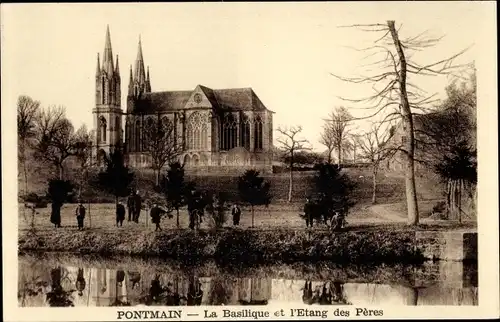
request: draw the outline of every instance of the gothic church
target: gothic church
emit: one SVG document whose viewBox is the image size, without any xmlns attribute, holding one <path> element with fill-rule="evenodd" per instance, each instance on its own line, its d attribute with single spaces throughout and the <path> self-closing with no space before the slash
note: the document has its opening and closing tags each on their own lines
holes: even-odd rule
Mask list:
<svg viewBox="0 0 500 322">
<path fill-rule="evenodd" d="M 149 71 L 145 67 L 140 38 L 134 69 L 130 68 L 126 113 L 121 110 L 121 80 L 117 55 L 115 65 L 113 59 L 109 27 L 106 32 L 104 53 L 101 67 L 99 53 L 97 59 L 96 84 L 96 106 L 93 111 L 94 117 L 93 127 L 95 132 L 94 152 L 98 159 L 119 146 L 123 146 L 128 164 L 133 167 L 151 167 L 151 156 L 144 141 L 143 127 L 159 119 L 173 128 L 173 138 L 183 151 L 178 155 L 179 161 L 189 170 L 224 172 L 253 168 L 263 172 L 272 172 L 273 111 L 268 110 L 251 88 L 213 89 L 200 85 L 192 90 L 152 92 Z M 122 126 L 123 118 L 125 122 L 124 130 Z"/>
</svg>

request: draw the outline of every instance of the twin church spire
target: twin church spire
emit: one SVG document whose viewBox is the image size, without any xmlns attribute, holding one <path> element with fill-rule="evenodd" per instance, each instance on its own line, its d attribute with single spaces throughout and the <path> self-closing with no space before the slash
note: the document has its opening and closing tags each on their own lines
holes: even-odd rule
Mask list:
<svg viewBox="0 0 500 322">
<path fill-rule="evenodd" d="M 120 88 L 121 84 L 118 55 L 116 57 L 116 64 L 114 64 L 109 27 L 107 25 L 105 40 L 105 45 L 101 66 L 99 54 L 97 56 L 96 81 L 96 98 L 97 104 L 106 104 L 120 105 L 121 97 Z M 138 49 L 134 72 L 132 75 L 132 67 L 131 65 L 128 93 L 128 96 L 138 96 L 146 92 L 151 92 L 151 88 L 149 74 L 149 66 L 146 73 L 144 66 L 144 62 L 142 50 L 141 39 L 139 39 Z"/>
<path fill-rule="evenodd" d="M 144 61 L 143 57 L 141 39 L 139 35 L 138 50 L 134 70 L 132 70 L 132 66 L 130 66 L 129 92 L 128 95 L 131 96 L 138 96 L 146 92 L 151 92 L 151 89 L 149 73 L 149 66 L 146 73 L 144 65 Z"/>
</svg>

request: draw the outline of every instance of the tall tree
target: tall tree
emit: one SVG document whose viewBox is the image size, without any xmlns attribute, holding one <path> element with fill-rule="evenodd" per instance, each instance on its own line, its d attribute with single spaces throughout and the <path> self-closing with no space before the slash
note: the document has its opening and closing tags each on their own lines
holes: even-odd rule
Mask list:
<svg viewBox="0 0 500 322">
<path fill-rule="evenodd" d="M 348 128 L 353 118 L 345 107 L 337 107 L 334 111 L 330 113 L 329 118 L 325 120 L 324 131 L 321 143 L 326 146 L 325 142 L 330 144 L 326 147 L 330 150 L 330 146 L 337 151 L 337 160 L 338 164 L 342 164 L 342 153 L 343 149 L 347 146 L 347 138 L 349 130 Z M 328 138 L 330 139 L 324 142 L 323 138 Z"/>
<path fill-rule="evenodd" d="M 36 118 L 36 131 L 34 149 L 35 147 L 35 155 L 45 161 L 50 163 L 55 166 L 58 171 L 58 177 L 61 181 L 64 176 L 64 162 L 71 156 L 76 155 L 76 145 L 74 128 L 70 121 L 65 117 L 65 108 L 52 106 L 47 109 L 40 110 Z"/>
<path fill-rule="evenodd" d="M 186 201 L 185 194 L 188 187 L 184 179 L 184 169 L 182 165 L 178 162 L 174 162 L 169 165 L 169 169 L 167 171 L 166 176 L 163 176 L 162 185 L 161 184 L 167 202 L 167 206 L 171 209 L 175 209 L 177 217 L 176 216 L 177 228 L 181 227 L 180 226 L 179 215 L 179 209 L 184 205 Z"/>
<path fill-rule="evenodd" d="M 406 198 L 409 225 L 418 225 L 419 219 L 417 196 L 415 182 L 415 167 L 414 162 L 415 144 L 413 118 L 413 111 L 417 109 L 425 110 L 428 104 L 434 102 L 434 95 L 428 95 L 413 82 L 409 82 L 409 76 L 416 78 L 420 76 L 453 75 L 465 65 L 454 64 L 454 60 L 462 54 L 465 50 L 458 53 L 448 58 L 427 64 L 420 64 L 412 60 L 414 51 L 420 51 L 433 46 L 439 42 L 440 38 L 434 38 L 426 36 L 426 31 L 416 36 L 404 39 L 400 39 L 401 26 L 397 29 L 394 21 L 390 20 L 383 24 L 378 23 L 372 24 L 358 24 L 344 27 L 352 27 L 367 31 L 378 37 L 371 46 L 358 51 L 369 53 L 366 57 L 375 60 L 368 64 L 370 71 L 377 70 L 375 74 L 356 77 L 343 77 L 333 74 L 336 78 L 349 83 L 370 85 L 375 94 L 359 99 L 340 98 L 353 103 L 360 103 L 366 105 L 362 108 L 373 110 L 371 114 L 359 119 L 367 119 L 382 116 L 381 122 L 388 122 L 398 118 L 402 121 L 407 139 L 404 145 L 399 150 L 404 157 Z"/>
<path fill-rule="evenodd" d="M 87 129 L 85 125 L 82 125 L 75 134 L 75 155 L 79 166 L 81 171 L 79 173 L 79 191 L 78 195 L 81 196 L 82 191 L 84 184 L 88 178 L 89 173 L 89 169 L 92 165 L 92 144 L 93 140 L 91 134 Z"/>
<path fill-rule="evenodd" d="M 461 221 L 462 209 L 462 196 L 469 196 L 472 202 L 475 203 L 477 174 L 476 135 L 477 130 L 476 119 L 476 95 L 475 72 L 474 69 L 468 80 L 459 84 L 455 81 L 450 84 L 446 90 L 448 96 L 433 112 L 423 116 L 423 120 L 417 132 L 418 141 L 422 146 L 421 152 L 423 161 L 432 167 L 444 182 L 448 214 Z"/>
<path fill-rule="evenodd" d="M 263 177 L 260 177 L 259 172 L 255 170 L 247 170 L 243 175 L 239 177 L 238 184 L 238 189 L 241 200 L 251 206 L 252 220 L 252 227 L 254 227 L 254 205 L 269 205 L 271 200 L 270 189 L 270 183 L 265 181 Z"/>
<path fill-rule="evenodd" d="M 388 144 L 395 132 L 395 128 L 392 126 L 383 129 L 382 124 L 373 124 L 371 131 L 363 134 L 358 137 L 359 146 L 362 152 L 361 157 L 370 162 L 372 170 L 372 203 L 376 204 L 377 177 L 380 166 L 383 161 L 394 155 L 397 150 Z"/>
<path fill-rule="evenodd" d="M 155 182 L 157 186 L 160 184 L 160 173 L 165 164 L 168 164 L 174 162 L 182 151 L 182 145 L 176 140 L 173 123 L 169 121 L 166 117 L 162 118 L 159 113 L 156 119 L 147 121 L 144 127 L 143 133 L 144 147 L 149 153 L 151 157 L 151 163 L 152 167 L 155 172 Z"/>
<path fill-rule="evenodd" d="M 294 126 L 289 128 L 278 128 L 277 130 L 281 135 L 281 137 L 277 139 L 278 143 L 281 145 L 280 147 L 283 152 L 283 160 L 289 164 L 289 185 L 288 202 L 291 202 L 292 198 L 293 188 L 293 170 L 295 163 L 295 157 L 298 152 L 303 151 L 311 150 L 311 148 L 305 145 L 309 143 L 306 139 L 299 139 L 298 136 L 302 130 L 302 126 Z"/>
<path fill-rule="evenodd" d="M 18 144 L 18 158 L 23 167 L 23 171 L 25 184 L 25 195 L 28 195 L 28 183 L 26 163 L 27 156 L 26 155 L 26 151 L 29 145 L 29 141 L 35 136 L 36 118 L 39 112 L 40 106 L 40 102 L 36 101 L 29 97 L 22 95 L 24 96 L 19 96 L 17 104 L 17 122 Z"/>
<path fill-rule="evenodd" d="M 129 193 L 129 189 L 134 179 L 134 174 L 125 164 L 123 154 L 121 150 L 117 149 L 108 156 L 105 157 L 106 169 L 98 174 L 98 181 L 99 185 L 109 192 L 112 193 L 115 198 L 115 204 L 118 205 L 118 197 L 126 197 Z"/>
</svg>

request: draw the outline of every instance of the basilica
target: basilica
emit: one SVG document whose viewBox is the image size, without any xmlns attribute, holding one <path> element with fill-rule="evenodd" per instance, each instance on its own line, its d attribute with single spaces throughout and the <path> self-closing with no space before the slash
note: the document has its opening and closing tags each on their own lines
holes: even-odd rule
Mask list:
<svg viewBox="0 0 500 322">
<path fill-rule="evenodd" d="M 250 168 L 265 172 L 272 172 L 273 112 L 267 109 L 252 88 L 213 89 L 199 84 L 193 90 L 152 92 L 149 67 L 146 70 L 140 38 L 134 68 L 130 70 L 125 113 L 121 107 L 121 81 L 118 58 L 114 62 L 112 51 L 109 27 L 106 32 L 104 53 L 101 65 L 99 53 L 97 59 L 96 82 L 96 106 L 94 110 L 95 154 L 98 159 L 114 150 L 117 146 L 123 146 L 128 164 L 133 167 L 151 167 L 152 157 L 145 140 L 144 128 L 154 122 L 160 121 L 172 127 L 172 137 L 179 149 L 176 158 L 189 170 L 197 170 L 203 172 L 225 172 Z"/>
</svg>

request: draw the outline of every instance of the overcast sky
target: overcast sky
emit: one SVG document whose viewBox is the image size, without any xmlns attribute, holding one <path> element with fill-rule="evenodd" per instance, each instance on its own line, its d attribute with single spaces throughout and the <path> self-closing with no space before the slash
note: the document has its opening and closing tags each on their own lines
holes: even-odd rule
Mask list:
<svg viewBox="0 0 500 322">
<path fill-rule="evenodd" d="M 456 62 L 465 63 L 480 59 L 481 46 L 491 45 L 492 39 L 481 37 L 492 25 L 494 4 L 474 2 L 442 3 L 405 2 L 329 3 L 215 3 L 119 4 L 34 4 L 2 5 L 2 83 L 3 109 L 8 107 L 14 109 L 17 96 L 24 94 L 41 101 L 43 107 L 52 104 L 66 106 L 68 116 L 78 128 L 82 123 L 92 127 L 92 109 L 95 104 L 95 74 L 97 53 L 103 54 L 106 26 L 109 25 L 114 56 L 119 55 L 122 84 L 122 107 L 125 111 L 129 69 L 136 56 L 138 39 L 141 34 L 145 64 L 150 66 L 152 91 L 179 90 L 193 90 L 198 83 L 214 89 L 252 87 L 265 105 L 276 113 L 274 120 L 275 128 L 281 125 L 302 125 L 304 137 L 310 140 L 316 150 L 324 149 L 318 142 L 322 120 L 336 105 L 347 105 L 336 96 L 357 97 L 371 95 L 369 88 L 343 83 L 332 77 L 330 73 L 353 76 L 365 62 L 360 54 L 349 47 L 367 47 L 382 34 L 337 27 L 346 24 L 384 23 L 389 18 L 403 25 L 400 31 L 401 38 L 407 38 L 428 30 L 431 36 L 445 36 L 437 47 L 419 53 L 415 57 L 422 65 L 452 55 L 467 47 L 473 47 Z M 445 77 L 433 77 L 419 82 L 419 86 L 431 93 L 442 93 L 449 80 Z M 354 116 L 362 116 L 361 110 L 352 110 Z"/>
</svg>

